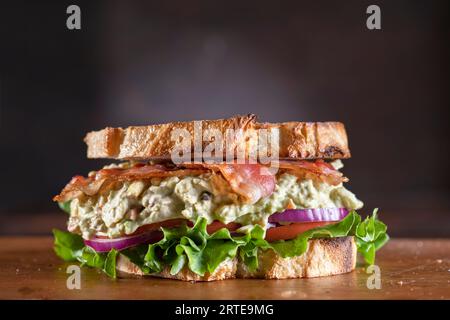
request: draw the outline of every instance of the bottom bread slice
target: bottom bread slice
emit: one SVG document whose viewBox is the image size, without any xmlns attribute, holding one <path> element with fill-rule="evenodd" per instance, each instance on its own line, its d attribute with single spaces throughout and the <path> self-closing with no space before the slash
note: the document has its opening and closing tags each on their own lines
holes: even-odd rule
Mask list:
<svg viewBox="0 0 450 320">
<path fill-rule="evenodd" d="M 272 250 L 260 250 L 258 254 L 259 265 L 256 271 L 251 272 L 244 263 L 238 260 L 238 258 L 228 259 L 221 263 L 213 273 L 207 273 L 203 276 L 195 274 L 186 267 L 175 275 L 170 275 L 169 268 L 165 268 L 161 273 L 152 274 L 148 275 L 150 276 L 190 281 L 209 281 L 230 279 L 237 278 L 257 278 L 274 279 L 307 278 L 334 275 L 350 272 L 355 269 L 356 263 L 356 245 L 353 237 L 339 237 L 337 238 L 329 238 L 315 239 L 308 241 L 308 249 L 303 255 L 290 258 L 282 258 Z M 132 275 L 144 275 L 138 267 L 129 261 L 126 257 L 119 255 L 117 262 L 117 269 L 121 276 Z"/>
</svg>

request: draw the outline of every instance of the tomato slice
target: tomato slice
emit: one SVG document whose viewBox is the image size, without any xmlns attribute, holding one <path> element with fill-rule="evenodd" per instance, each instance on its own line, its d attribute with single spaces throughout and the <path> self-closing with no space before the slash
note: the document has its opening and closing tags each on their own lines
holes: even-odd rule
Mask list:
<svg viewBox="0 0 450 320">
<path fill-rule="evenodd" d="M 323 221 L 321 222 L 311 222 L 293 223 L 291 224 L 267 229 L 265 239 L 270 242 L 281 240 L 287 240 L 296 238 L 300 234 L 311 229 L 331 224 L 337 223 L 337 221 Z"/>
<path fill-rule="evenodd" d="M 193 225 L 190 221 L 183 219 L 171 219 L 173 220 L 168 220 L 156 223 L 144 225 L 140 227 L 133 233 L 127 236 L 131 236 L 132 236 L 152 231 L 160 231 L 160 227 L 170 228 L 171 227 L 176 227 L 187 221 L 187 224 L 192 227 Z M 96 238 L 101 239 L 109 239 L 109 237 L 105 236 L 101 236 L 97 235 Z M 161 234 L 162 236 L 162 232 L 160 232 Z"/>
<path fill-rule="evenodd" d="M 183 219 L 173 219 L 164 221 L 161 222 L 144 225 L 138 228 L 133 234 L 133 235 L 146 232 L 160 230 L 161 227 L 168 228 L 175 227 L 179 226 L 184 223 L 187 223 L 187 225 L 192 227 L 193 225 L 189 220 Z"/>
<path fill-rule="evenodd" d="M 160 230 L 160 227 L 169 228 L 180 226 L 181 224 L 186 223 L 190 227 L 194 226 L 191 221 L 184 219 L 171 219 L 173 220 L 168 220 L 156 223 L 145 225 L 138 228 L 133 234 L 134 235 L 141 233 Z M 237 223 L 232 222 L 227 224 L 225 224 L 219 221 L 214 221 L 207 226 L 207 233 L 211 234 L 221 229 L 222 228 L 226 228 L 230 231 L 234 231 L 238 229 L 241 225 Z"/>
<path fill-rule="evenodd" d="M 213 221 L 212 223 L 207 226 L 207 230 L 208 234 L 212 234 L 217 231 L 223 228 L 225 228 L 229 230 L 230 231 L 234 231 L 241 227 L 241 225 L 237 223 L 232 222 L 227 224 L 217 221 Z"/>
</svg>

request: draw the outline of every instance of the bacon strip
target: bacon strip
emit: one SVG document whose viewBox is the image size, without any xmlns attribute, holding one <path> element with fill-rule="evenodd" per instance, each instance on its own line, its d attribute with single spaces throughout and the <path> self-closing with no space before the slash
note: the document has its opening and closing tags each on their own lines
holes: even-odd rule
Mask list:
<svg viewBox="0 0 450 320">
<path fill-rule="evenodd" d="M 337 185 L 343 182 L 347 182 L 348 178 L 344 177 L 342 173 L 334 169 L 332 165 L 320 159 L 315 161 L 306 161 L 302 160 L 298 161 L 280 160 L 279 163 L 279 168 L 288 172 L 301 178 L 309 178 L 319 180 L 326 183 L 333 185 Z"/>
<path fill-rule="evenodd" d="M 138 164 L 133 167 L 128 169 L 102 169 L 97 172 L 97 178 L 103 178 L 114 179 L 120 181 L 129 181 L 142 179 L 155 178 L 153 177 L 163 178 L 175 176 L 198 175 L 205 173 L 209 171 L 205 168 L 198 168 L 188 169 L 175 167 L 169 168 L 166 166 L 158 164 L 152 165 Z"/>
<path fill-rule="evenodd" d="M 246 202 L 252 204 L 264 197 L 271 195 L 275 189 L 276 181 L 275 177 L 267 167 L 259 164 L 204 164 L 204 166 L 213 170 L 214 171 L 220 171 L 223 176 L 228 182 L 234 192 L 242 196 Z"/>
<path fill-rule="evenodd" d="M 131 168 L 127 169 L 116 168 L 112 169 L 102 169 L 87 178 L 80 176 L 75 176 L 66 186 L 59 195 L 55 196 L 53 200 L 62 202 L 76 198 L 83 194 L 92 196 L 106 189 L 116 182 L 124 181 L 128 181 L 158 177 L 162 178 L 174 176 L 199 175 L 211 171 L 216 172 L 220 172 L 230 186 L 232 190 L 243 198 L 246 203 L 256 203 L 260 198 L 268 196 L 274 192 L 276 181 L 274 175 L 264 166 L 257 164 L 214 164 L 196 163 L 194 164 L 188 164 L 172 169 L 162 165 L 150 165 L 138 164 Z"/>
<path fill-rule="evenodd" d="M 268 167 L 258 164 L 217 164 L 195 163 L 193 164 L 184 164 L 179 167 L 170 167 L 158 164 L 153 165 L 143 164 L 137 164 L 130 168 L 124 169 L 120 168 L 106 169 L 101 169 L 88 177 L 76 176 L 67 184 L 60 194 L 54 197 L 53 200 L 63 202 L 76 198 L 84 194 L 90 196 L 95 195 L 111 187 L 116 182 L 137 180 L 142 179 L 148 179 L 156 177 L 163 178 L 175 176 L 198 175 L 209 172 L 219 172 L 228 183 L 234 193 L 240 195 L 245 202 L 252 204 L 264 197 L 271 195 L 275 189 L 276 181 L 274 174 L 270 171 Z M 337 185 L 348 180 L 340 172 L 336 170 L 329 164 L 322 160 L 318 160 L 314 162 L 308 161 L 293 161 L 281 160 L 279 164 L 280 169 L 303 178 L 321 179 L 320 180 L 333 185 Z"/>
<path fill-rule="evenodd" d="M 70 200 L 78 197 L 83 193 L 87 195 L 92 196 L 98 193 L 101 187 L 102 187 L 106 180 L 105 178 L 99 179 L 98 180 L 77 175 L 72 178 L 70 182 L 66 185 L 59 195 L 55 196 L 52 200 L 62 202 Z"/>
<path fill-rule="evenodd" d="M 155 177 L 162 178 L 176 176 L 199 175 L 210 171 L 206 168 L 186 169 L 179 168 L 171 169 L 162 165 L 150 165 L 138 164 L 128 169 L 101 169 L 94 174 L 86 178 L 81 176 L 75 176 L 64 188 L 61 193 L 53 198 L 54 201 L 64 202 L 78 197 L 83 194 L 92 196 L 106 189 L 116 182 L 155 178 Z"/>
</svg>

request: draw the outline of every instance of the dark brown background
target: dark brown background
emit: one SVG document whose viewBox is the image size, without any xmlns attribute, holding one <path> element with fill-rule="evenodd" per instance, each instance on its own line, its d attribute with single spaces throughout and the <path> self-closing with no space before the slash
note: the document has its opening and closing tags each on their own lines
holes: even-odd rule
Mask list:
<svg viewBox="0 0 450 320">
<path fill-rule="evenodd" d="M 50 200 L 74 174 L 84 174 L 106 162 L 87 160 L 82 139 L 87 131 L 109 126 L 123 126 L 171 121 L 227 117 L 239 113 L 256 113 L 262 121 L 316 121 L 337 120 L 345 123 L 348 131 L 353 158 L 345 162 L 344 173 L 352 179 L 348 186 L 366 203 L 364 213 L 378 206 L 393 236 L 450 237 L 449 160 L 449 5 L 447 1 L 307 1 L 283 2 L 260 1 L 204 1 L 90 1 L 18 2 L 1 4 L 1 66 L 0 117 L 2 164 L 0 215 L 0 234 L 46 234 L 52 226 L 64 226 L 65 217 Z M 67 5 L 79 4 L 82 11 L 82 31 L 68 31 L 65 25 Z M 382 11 L 382 31 L 369 31 L 365 25 L 368 4 L 378 4 Z"/>
</svg>

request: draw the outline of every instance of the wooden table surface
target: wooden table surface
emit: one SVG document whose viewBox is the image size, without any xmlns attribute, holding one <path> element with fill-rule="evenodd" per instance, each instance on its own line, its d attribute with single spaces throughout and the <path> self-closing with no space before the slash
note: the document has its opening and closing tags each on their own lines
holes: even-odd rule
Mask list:
<svg viewBox="0 0 450 320">
<path fill-rule="evenodd" d="M 98 271 L 88 268 L 81 268 L 81 290 L 69 290 L 66 286 L 67 274 L 66 269 L 69 264 L 61 262 L 52 252 L 52 239 L 48 237 L 2 237 L 0 241 L 0 299 L 450 299 L 450 239 L 393 239 L 379 253 L 377 261 L 381 271 L 382 289 L 368 289 L 367 282 L 369 275 L 362 266 L 350 274 L 319 278 L 283 280 L 230 280 L 206 283 L 193 283 L 147 277 L 143 279 L 133 278 L 112 280 Z"/>
</svg>

